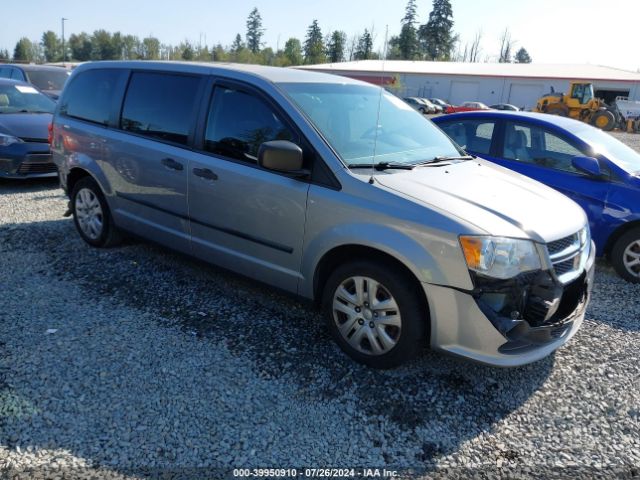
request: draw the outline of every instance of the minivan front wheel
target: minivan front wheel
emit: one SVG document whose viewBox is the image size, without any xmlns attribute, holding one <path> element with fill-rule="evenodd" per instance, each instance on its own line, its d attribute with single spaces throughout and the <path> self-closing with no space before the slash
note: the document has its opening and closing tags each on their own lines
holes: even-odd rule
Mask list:
<svg viewBox="0 0 640 480">
<path fill-rule="evenodd" d="M 621 236 L 615 243 L 611 253 L 611 261 L 617 273 L 626 280 L 633 283 L 640 283 L 640 228 L 636 228 Z"/>
<path fill-rule="evenodd" d="M 113 223 L 107 203 L 98 185 L 92 177 L 86 177 L 79 180 L 74 187 L 71 198 L 74 222 L 79 233 L 84 240 L 89 244 L 96 247 L 109 247 L 118 243 L 122 236 Z"/>
<path fill-rule="evenodd" d="M 366 261 L 358 261 L 341 266 L 331 275 L 326 284 L 323 296 L 323 310 L 333 337 L 341 348 L 351 357 L 357 361 L 376 368 L 391 368 L 399 365 L 416 356 L 424 344 L 425 330 L 427 314 L 414 281 L 406 275 L 389 265 L 384 265 Z"/>
</svg>

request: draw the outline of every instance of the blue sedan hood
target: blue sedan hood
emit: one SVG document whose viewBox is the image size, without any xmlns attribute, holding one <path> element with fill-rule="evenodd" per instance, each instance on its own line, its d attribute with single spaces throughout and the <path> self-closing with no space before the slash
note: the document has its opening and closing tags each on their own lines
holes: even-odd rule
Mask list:
<svg viewBox="0 0 640 480">
<path fill-rule="evenodd" d="M 36 139 L 47 141 L 48 136 L 48 126 L 51 122 L 52 118 L 52 114 L 46 113 L 5 113 L 0 115 L 0 133 L 3 133 L 21 138 Z"/>
</svg>

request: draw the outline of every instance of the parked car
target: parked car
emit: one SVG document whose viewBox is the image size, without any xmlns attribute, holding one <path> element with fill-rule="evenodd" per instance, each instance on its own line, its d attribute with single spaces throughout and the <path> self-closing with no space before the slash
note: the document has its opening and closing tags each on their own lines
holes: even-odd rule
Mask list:
<svg viewBox="0 0 640 480">
<path fill-rule="evenodd" d="M 441 107 L 443 112 L 446 112 L 447 107 L 451 106 L 450 105 L 450 104 L 441 99 L 437 98 L 429 98 L 430 101 L 435 105 L 437 105 Z"/>
<path fill-rule="evenodd" d="M 422 99 L 415 97 L 405 97 L 403 100 L 413 108 L 423 114 L 427 114 L 432 113 L 431 109 Z"/>
<path fill-rule="evenodd" d="M 87 63 L 76 68 L 58 103 L 52 126 L 52 150 L 79 234 L 90 246 L 114 246 L 123 231 L 132 233 L 317 302 L 338 345 L 354 359 L 375 367 L 393 367 L 418 354 L 427 340 L 433 348 L 494 365 L 515 366 L 541 359 L 572 338 L 583 320 L 593 276 L 594 253 L 584 212 L 567 197 L 527 178 L 464 155 L 443 132 L 401 100 L 375 86 L 347 78 L 313 72 L 249 65 L 214 65 L 153 62 Z"/>
<path fill-rule="evenodd" d="M 24 82 L 6 79 L 0 79 L 0 178 L 19 178 L 53 176 L 57 175 L 55 165 L 51 159 L 48 137 L 48 127 L 51 121 L 55 103 L 32 86 Z"/>
<path fill-rule="evenodd" d="M 444 112 L 449 114 L 452 113 L 469 111 L 484 110 L 489 110 L 489 107 L 483 103 L 479 102 L 465 102 L 459 106 L 449 105 Z"/>
<path fill-rule="evenodd" d="M 562 192 L 580 204 L 587 214 L 599 256 L 607 256 L 618 273 L 629 282 L 640 283 L 640 154 L 608 134 L 582 122 L 562 117 L 522 112 L 476 112 L 467 114 L 458 114 L 434 120 L 451 138 L 469 152 L 537 180 Z"/>
<path fill-rule="evenodd" d="M 8 78 L 26 82 L 31 84 L 37 88 L 43 93 L 56 101 L 71 72 L 64 68 L 51 66 L 27 64 L 0 64 L 0 78 Z"/>
<path fill-rule="evenodd" d="M 443 113 L 444 109 L 440 106 L 433 103 L 428 99 L 424 98 L 419 98 L 428 108 L 429 112 L 428 113 L 434 114 L 439 113 Z"/>
<path fill-rule="evenodd" d="M 501 104 L 496 104 L 489 106 L 490 109 L 508 111 L 520 111 L 521 109 L 513 105 L 504 103 L 499 103 Z"/>
</svg>

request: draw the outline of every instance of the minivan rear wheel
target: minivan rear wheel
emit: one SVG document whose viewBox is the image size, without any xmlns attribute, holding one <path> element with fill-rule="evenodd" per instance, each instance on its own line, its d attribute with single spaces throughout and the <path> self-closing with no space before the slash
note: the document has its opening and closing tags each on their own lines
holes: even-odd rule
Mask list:
<svg viewBox="0 0 640 480">
<path fill-rule="evenodd" d="M 617 273 L 626 280 L 633 283 L 640 283 L 640 228 L 635 228 L 621 236 L 615 243 L 611 252 L 611 261 Z"/>
<path fill-rule="evenodd" d="M 326 283 L 323 293 L 322 306 L 330 330 L 335 340 L 344 352 L 357 361 L 373 367 L 383 369 L 396 367 L 416 356 L 425 344 L 425 336 L 427 313 L 414 280 L 392 266 L 361 260 L 342 265 L 333 272 Z"/>
<path fill-rule="evenodd" d="M 79 180 L 74 186 L 71 197 L 71 201 L 75 226 L 83 240 L 89 244 L 96 247 L 110 247 L 119 243 L 122 237 L 121 233 L 116 227 L 113 222 L 108 205 L 100 188 L 95 180 L 90 177 L 86 177 Z"/>
</svg>

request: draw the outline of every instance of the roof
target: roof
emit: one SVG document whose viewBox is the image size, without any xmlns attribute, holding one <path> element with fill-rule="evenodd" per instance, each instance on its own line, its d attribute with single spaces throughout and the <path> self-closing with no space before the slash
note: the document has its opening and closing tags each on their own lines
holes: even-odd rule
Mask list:
<svg viewBox="0 0 640 480">
<path fill-rule="evenodd" d="M 318 72 L 305 71 L 297 69 L 246 64 L 240 64 L 217 62 L 190 62 L 168 61 L 102 61 L 98 62 L 87 62 L 80 65 L 74 70 L 78 71 L 95 68 L 103 68 L 107 66 L 119 68 L 124 68 L 173 71 L 212 74 L 227 72 L 241 73 L 260 78 L 275 83 L 355 83 L 359 84 L 363 82 L 344 77 Z"/>
<path fill-rule="evenodd" d="M 640 82 L 640 73 L 604 66 L 584 64 L 550 64 L 478 63 L 416 61 L 391 60 L 364 60 L 358 61 L 300 66 L 295 68 L 307 70 L 315 70 L 342 74 L 350 72 L 380 74 L 380 73 L 450 75 L 538 78 L 551 78 L 585 80 L 608 80 Z"/>
<path fill-rule="evenodd" d="M 5 64 L 8 66 L 19 68 L 23 70 L 29 71 L 33 71 L 37 70 L 42 71 L 51 71 L 62 72 L 66 71 L 61 67 L 48 65 L 30 64 Z"/>
<path fill-rule="evenodd" d="M 452 120 L 466 118 L 480 117 L 485 118 L 489 117 L 498 118 L 523 119 L 532 120 L 543 123 L 554 125 L 569 131 L 574 131 L 582 129 L 589 124 L 571 118 L 543 113 L 520 111 L 481 110 L 477 111 L 461 112 L 438 116 L 431 119 L 435 123 L 444 122 L 448 120 Z"/>
</svg>

